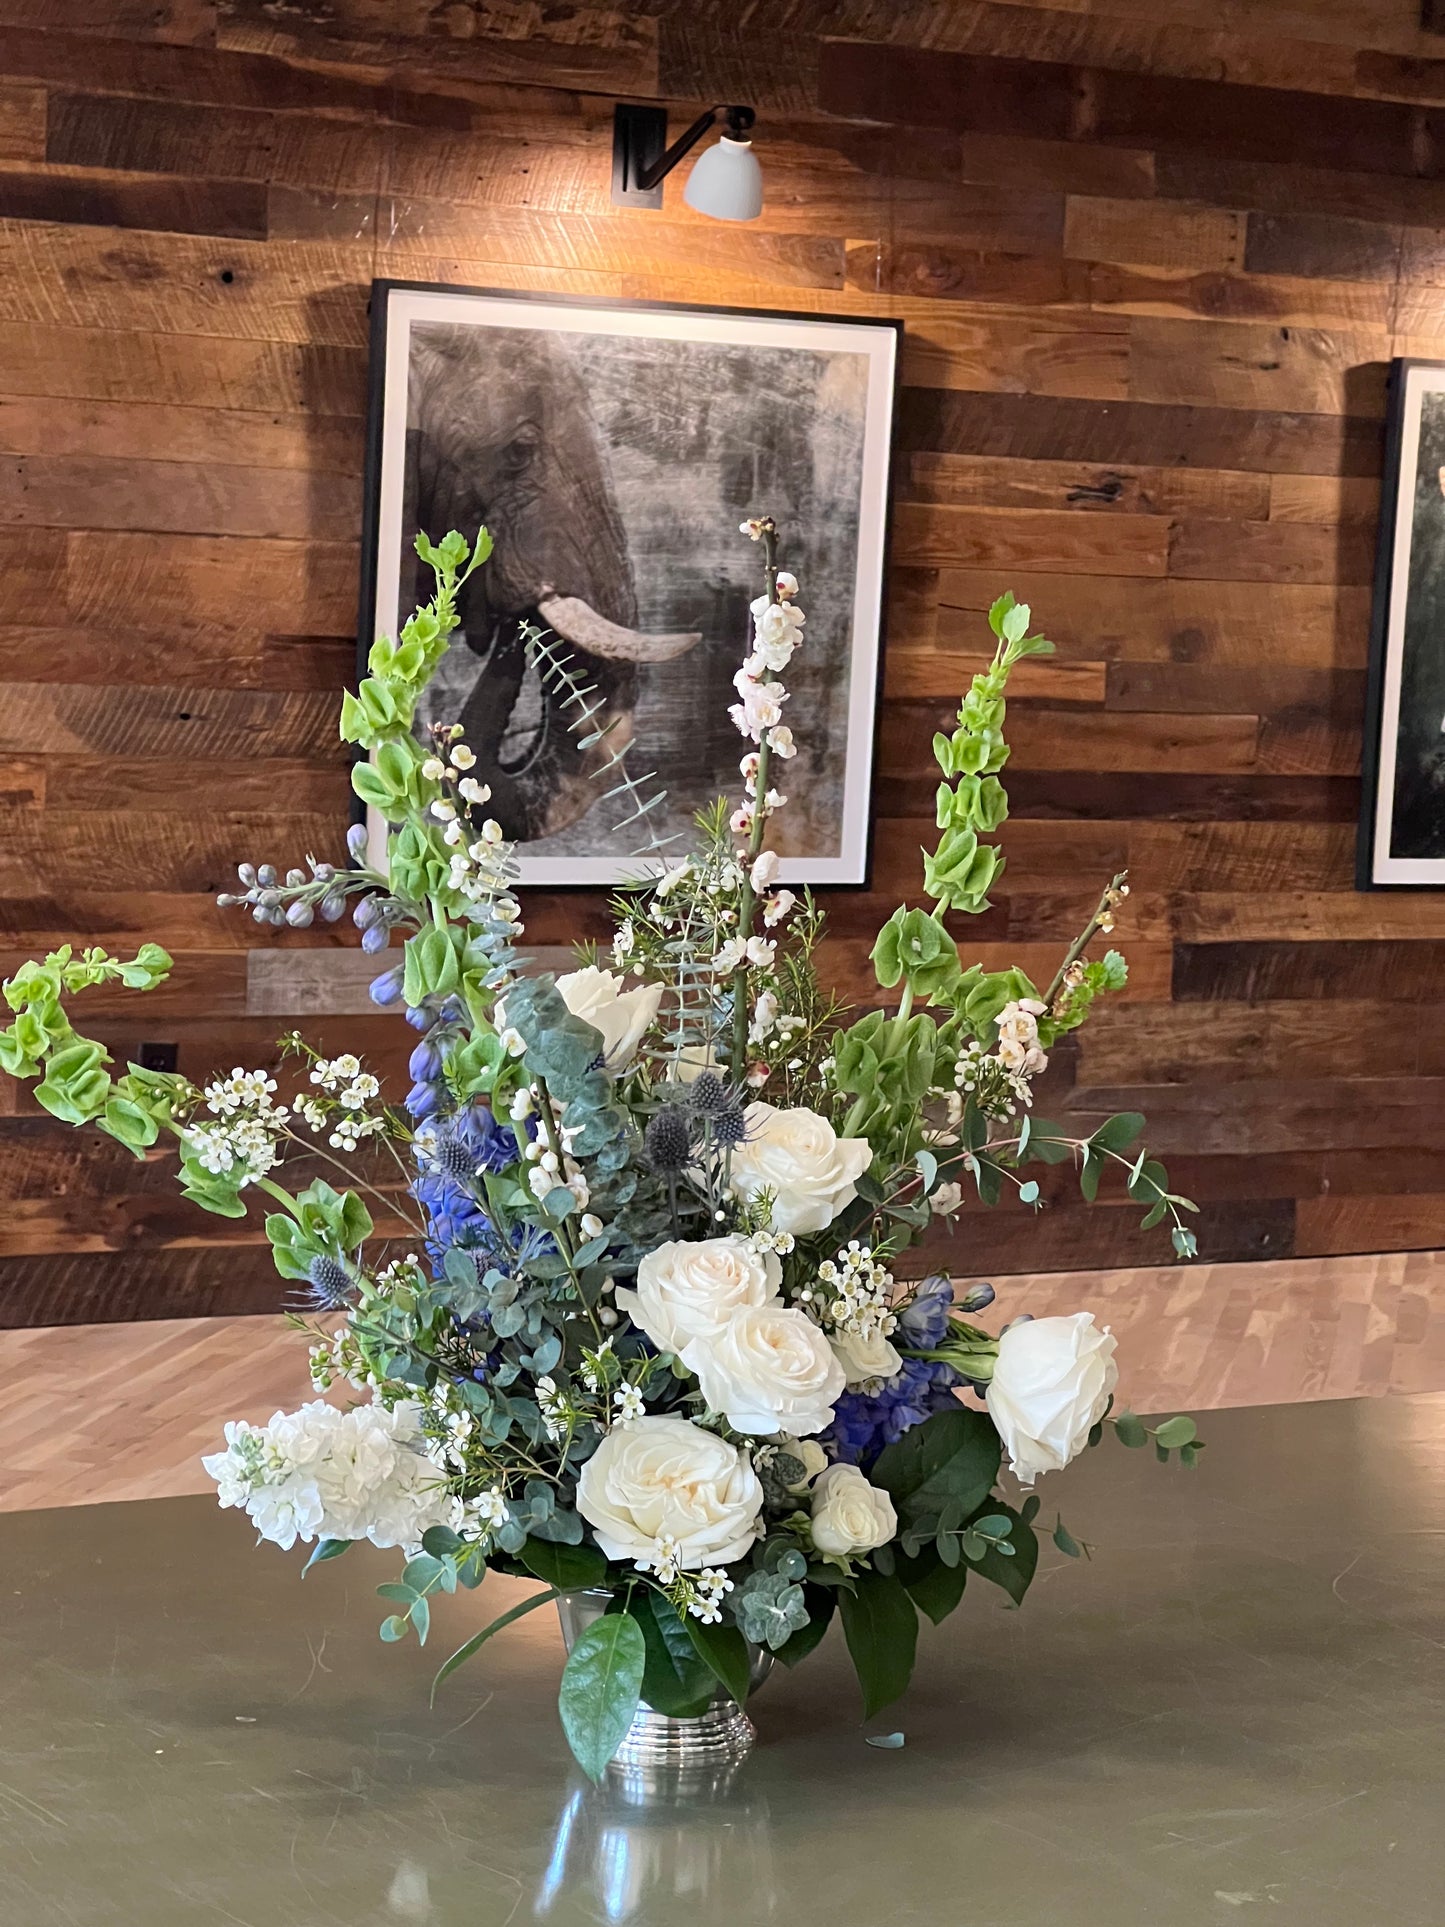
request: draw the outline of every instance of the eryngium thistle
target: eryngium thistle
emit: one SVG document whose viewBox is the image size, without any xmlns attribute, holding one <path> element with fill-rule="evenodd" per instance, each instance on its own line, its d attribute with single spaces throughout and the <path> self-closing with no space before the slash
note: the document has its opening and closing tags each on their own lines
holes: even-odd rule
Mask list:
<svg viewBox="0 0 1445 1927">
<path fill-rule="evenodd" d="M 477 1155 L 463 1143 L 449 1136 L 444 1136 L 436 1143 L 432 1156 L 433 1166 L 457 1184 L 466 1185 L 474 1181 L 477 1174 Z"/>
<path fill-rule="evenodd" d="M 438 1369 L 447 1376 L 462 1378 L 471 1376 L 485 1361 L 485 1354 L 469 1333 L 455 1325 L 440 1333 L 434 1341 L 433 1353 Z"/>
<path fill-rule="evenodd" d="M 712 1142 L 720 1148 L 727 1148 L 742 1143 L 746 1136 L 745 1112 L 736 1103 L 730 1103 L 726 1108 L 713 1115 L 710 1121 Z"/>
<path fill-rule="evenodd" d="M 722 1079 L 710 1070 L 702 1070 L 688 1089 L 687 1103 L 693 1111 L 706 1116 L 714 1115 L 728 1108 L 731 1102 L 728 1090 Z"/>
<path fill-rule="evenodd" d="M 307 1295 L 310 1304 L 318 1311 L 335 1311 L 343 1309 L 350 1304 L 353 1294 L 353 1282 L 350 1274 L 341 1262 L 328 1254 L 320 1253 L 312 1258 L 308 1271 L 309 1289 Z"/>
<path fill-rule="evenodd" d="M 667 1107 L 658 1111 L 647 1125 L 644 1135 L 644 1153 L 651 1168 L 662 1174 L 675 1174 L 683 1170 L 690 1160 L 690 1134 L 687 1121 L 682 1112 L 674 1107 Z"/>
</svg>

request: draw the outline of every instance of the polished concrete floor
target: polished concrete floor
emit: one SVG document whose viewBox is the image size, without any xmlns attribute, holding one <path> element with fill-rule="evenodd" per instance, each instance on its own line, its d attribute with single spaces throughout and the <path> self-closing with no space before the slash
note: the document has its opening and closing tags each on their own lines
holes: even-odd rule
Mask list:
<svg viewBox="0 0 1445 1927">
<path fill-rule="evenodd" d="M 356 1553 L 299 1581 L 300 1557 L 252 1547 L 245 1523 L 196 1498 L 16 1513 L 0 1521 L 0 1906 L 3 1927 L 508 1927 L 524 1922 L 826 1927 L 1217 1927 L 1254 1918 L 1281 1927 L 1440 1927 L 1445 1889 L 1445 1398 L 1421 1396 L 1213 1413 L 1203 1463 L 1191 1474 L 1107 1445 L 1040 1490 L 1095 1556 L 1079 1567 L 1048 1549 L 1033 1596 L 1018 1614 L 980 1587 L 951 1622 L 924 1635 L 914 1689 L 866 1731 L 905 1733 L 901 1751 L 868 1748 L 837 1636 L 797 1673 L 773 1678 L 754 1705 L 761 1745 L 722 1799 L 643 1810 L 582 1786 L 569 1766 L 553 1711 L 561 1645 L 548 1608 L 500 1637 L 427 1708 L 428 1676 L 443 1653 L 523 1589 L 491 1578 L 480 1595 L 445 1601 L 431 1649 L 381 1647 L 372 1584 L 393 1574 L 390 1557 Z"/>
</svg>

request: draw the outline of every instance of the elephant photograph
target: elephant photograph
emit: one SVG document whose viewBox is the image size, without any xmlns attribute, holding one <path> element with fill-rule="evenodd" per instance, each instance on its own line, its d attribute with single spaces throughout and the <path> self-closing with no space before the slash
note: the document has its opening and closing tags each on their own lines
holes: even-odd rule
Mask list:
<svg viewBox="0 0 1445 1927">
<path fill-rule="evenodd" d="M 459 598 L 460 623 L 416 721 L 418 730 L 459 722 L 493 796 L 487 808 L 516 845 L 522 883 L 605 884 L 646 872 L 717 794 L 736 791 L 745 744 L 728 717 L 734 676 L 749 648 L 750 604 L 762 589 L 761 552 L 738 528 L 749 515 L 772 514 L 781 529 L 780 562 L 800 579 L 807 643 L 790 665 L 788 721 L 797 744 L 775 837 L 788 882 L 857 884 L 866 880 L 896 327 L 892 324 L 586 302 L 377 283 L 372 394 L 373 551 L 365 559 L 362 645 L 394 630 L 431 590 L 412 538 L 488 528 L 495 549 Z M 605 706 L 605 741 L 540 657 L 536 642 Z M 614 753 L 625 744 L 627 774 L 653 802 L 642 825 L 615 795 Z"/>
</svg>

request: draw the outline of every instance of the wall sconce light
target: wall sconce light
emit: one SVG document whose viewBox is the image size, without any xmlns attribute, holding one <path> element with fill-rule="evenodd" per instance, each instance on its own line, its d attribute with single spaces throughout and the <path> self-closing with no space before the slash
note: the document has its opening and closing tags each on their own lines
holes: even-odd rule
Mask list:
<svg viewBox="0 0 1445 1927">
<path fill-rule="evenodd" d="M 748 221 L 759 217 L 763 203 L 761 171 L 748 136 L 756 120 L 753 108 L 745 106 L 715 106 L 699 117 L 670 147 L 666 146 L 667 111 L 659 107 L 619 104 L 614 109 L 612 203 L 622 206 L 657 208 L 663 205 L 662 182 L 723 115 L 726 125 L 719 142 L 699 158 L 684 190 L 684 201 L 699 212 L 719 220 Z"/>
</svg>

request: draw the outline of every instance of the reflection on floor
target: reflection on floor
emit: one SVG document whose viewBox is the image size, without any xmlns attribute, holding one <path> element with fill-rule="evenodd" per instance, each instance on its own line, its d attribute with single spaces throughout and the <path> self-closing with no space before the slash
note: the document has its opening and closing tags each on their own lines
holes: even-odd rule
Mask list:
<svg viewBox="0 0 1445 1927">
<path fill-rule="evenodd" d="M 1445 1252 L 1042 1275 L 1000 1281 L 997 1317 L 1091 1309 L 1120 1336 L 1121 1399 L 1143 1413 L 1445 1390 L 1445 1316 Z M 0 1368 L 9 1393 L 0 1413 L 0 1510 L 191 1494 L 208 1489 L 198 1454 L 215 1448 L 225 1418 L 260 1420 L 309 1396 L 304 1338 L 279 1318 L 218 1318 L 0 1332 Z"/>
</svg>

